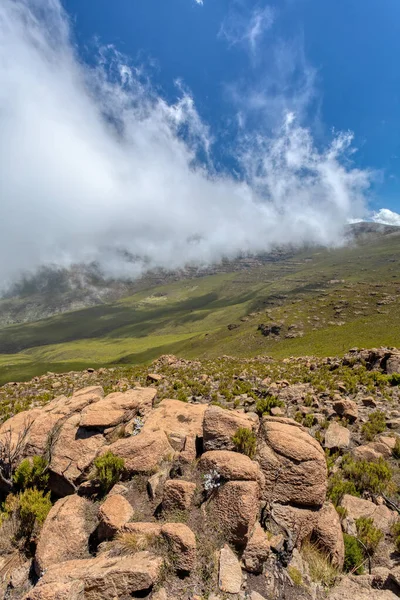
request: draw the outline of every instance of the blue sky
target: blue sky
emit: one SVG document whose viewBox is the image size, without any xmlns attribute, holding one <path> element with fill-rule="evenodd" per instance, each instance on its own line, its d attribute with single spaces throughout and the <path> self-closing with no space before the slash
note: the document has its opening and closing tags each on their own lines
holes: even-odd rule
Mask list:
<svg viewBox="0 0 400 600">
<path fill-rule="evenodd" d="M 287 47 L 299 68 L 313 70 L 312 97 L 304 108 L 304 120 L 313 130 L 317 140 L 322 144 L 332 129 L 354 131 L 356 152 L 352 158 L 358 165 L 378 170 L 370 199 L 371 208 L 386 207 L 400 211 L 400 70 L 397 65 L 400 54 L 400 3 L 396 0 L 379 3 L 374 0 L 290 0 L 266 3 L 253 1 L 205 0 L 201 6 L 194 0 L 97 0 L 95 4 L 86 0 L 64 0 L 64 5 L 72 19 L 77 42 L 86 60 L 90 59 L 94 37 L 102 44 L 112 44 L 136 63 L 147 64 L 153 81 L 166 98 L 173 100 L 178 95 L 174 82 L 180 78 L 191 91 L 201 117 L 210 124 L 216 139 L 215 151 L 221 151 L 220 159 L 229 166 L 229 159 L 222 154 L 225 145 L 230 143 L 230 132 L 240 105 L 232 88 L 245 98 L 247 89 L 259 88 L 260 93 L 271 94 L 272 90 L 262 84 L 274 69 L 271 57 L 279 44 Z M 242 39 L 254 16 L 271 9 L 273 24 L 264 18 L 253 49 L 248 38 Z M 296 75 L 291 74 L 280 84 L 289 89 Z M 254 115 L 256 122 L 260 115 L 255 109 Z M 222 33 L 228 27 L 228 36 Z"/>
<path fill-rule="evenodd" d="M 346 224 L 353 220 L 367 219 L 400 225 L 399 181 L 400 141 L 400 71 L 395 64 L 400 52 L 400 3 L 396 0 L 384 0 L 385 11 L 375 0 L 270 0 L 102 0 L 0 0 L 0 140 L 0 254 L 8 259 L 0 262 L 0 288 L 20 274 L 48 264 L 65 266 L 96 261 L 110 275 L 133 277 L 152 267 L 175 269 L 190 263 L 199 266 L 244 253 L 268 252 L 277 246 L 323 245 L 330 248 L 345 243 Z"/>
</svg>

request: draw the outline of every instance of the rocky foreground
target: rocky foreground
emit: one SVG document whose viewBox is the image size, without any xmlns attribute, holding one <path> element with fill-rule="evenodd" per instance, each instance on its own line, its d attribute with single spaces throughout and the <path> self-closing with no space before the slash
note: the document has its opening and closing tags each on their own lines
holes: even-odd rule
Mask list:
<svg viewBox="0 0 400 600">
<path fill-rule="evenodd" d="M 341 359 L 292 358 L 281 362 L 266 358 L 239 361 L 226 357 L 208 364 L 164 356 L 147 368 L 108 369 L 59 375 L 51 373 L 27 383 L 9 383 L 0 390 L 0 398 L 6 419 L 0 427 L 0 487 L 3 503 L 0 518 L 0 573 L 3 598 L 33 600 L 113 600 L 137 597 L 157 600 L 247 598 L 252 600 L 341 598 L 389 600 L 400 596 L 400 500 L 399 496 L 400 420 L 400 352 L 394 349 L 353 350 Z"/>
</svg>

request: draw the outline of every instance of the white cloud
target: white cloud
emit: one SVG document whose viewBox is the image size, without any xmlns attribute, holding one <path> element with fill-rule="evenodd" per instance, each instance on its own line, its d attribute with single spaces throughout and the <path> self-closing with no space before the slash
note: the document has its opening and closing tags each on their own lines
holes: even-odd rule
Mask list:
<svg viewBox="0 0 400 600">
<path fill-rule="evenodd" d="M 203 0 L 195 0 L 196 3 L 200 5 L 203 5 Z"/>
<path fill-rule="evenodd" d="M 258 43 L 266 32 L 271 28 L 274 22 L 275 13 L 271 7 L 267 6 L 263 8 L 257 7 L 249 14 L 238 12 L 236 8 L 232 10 L 222 24 L 219 32 L 219 36 L 225 38 L 230 45 L 245 44 L 250 49 L 252 53 L 256 52 Z"/>
<path fill-rule="evenodd" d="M 346 219 L 362 212 L 370 173 L 353 168 L 347 157 L 351 142 L 351 134 L 338 134 L 326 149 L 316 147 L 311 132 L 291 116 L 270 136 L 262 135 L 262 126 L 236 140 L 234 159 L 239 166 L 240 177 L 218 173 L 212 162 L 212 135 L 199 116 L 193 98 L 181 85 L 179 100 L 169 105 L 128 62 L 111 47 L 104 49 L 95 68 L 81 64 L 70 41 L 69 23 L 58 0 L 2 0 L 0 4 L 0 175 L 1 186 L 0 221 L 0 284 L 40 265 L 96 261 L 115 274 L 133 274 L 133 265 L 122 261 L 121 250 L 141 259 L 136 269 L 158 266 L 176 268 L 188 263 L 202 264 L 241 253 L 266 251 L 277 244 L 340 244 Z"/>
<path fill-rule="evenodd" d="M 399 214 L 388 209 L 381 209 L 377 212 L 373 213 L 371 220 L 376 223 L 379 223 L 389 225 L 393 225 L 400 226 L 400 214 Z"/>
</svg>

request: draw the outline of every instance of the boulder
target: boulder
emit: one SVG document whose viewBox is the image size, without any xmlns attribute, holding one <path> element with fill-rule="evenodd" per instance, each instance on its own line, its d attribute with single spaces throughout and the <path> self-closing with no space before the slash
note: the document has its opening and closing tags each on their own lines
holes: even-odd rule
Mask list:
<svg viewBox="0 0 400 600">
<path fill-rule="evenodd" d="M 353 401 L 346 398 L 339 398 L 333 402 L 333 408 L 336 413 L 340 416 L 345 418 L 352 424 L 358 417 L 358 408 L 357 404 Z"/>
<path fill-rule="evenodd" d="M 266 533 L 257 521 L 248 543 L 242 556 L 243 563 L 247 571 L 257 574 L 262 572 L 264 563 L 268 558 L 270 551 L 270 544 Z"/>
<path fill-rule="evenodd" d="M 388 445 L 379 441 L 376 441 L 357 447 L 353 449 L 352 453 L 354 457 L 360 460 L 372 461 L 376 461 L 380 458 L 386 459 L 391 457 L 392 452 Z"/>
<path fill-rule="evenodd" d="M 112 494 L 107 497 L 104 503 L 100 506 L 99 513 L 100 522 L 98 530 L 98 536 L 99 540 L 108 539 L 114 537 L 117 532 L 133 517 L 134 510 L 130 503 L 122 496 L 118 494 Z"/>
<path fill-rule="evenodd" d="M 226 545 L 220 550 L 219 563 L 219 588 L 223 593 L 239 594 L 242 583 L 242 572 L 238 558 L 235 555 L 228 545 Z"/>
<path fill-rule="evenodd" d="M 332 449 L 345 449 L 349 447 L 350 443 L 350 430 L 336 422 L 332 422 L 326 431 L 324 444 L 325 448 Z"/>
<path fill-rule="evenodd" d="M 219 487 L 209 506 L 209 515 L 215 520 L 215 524 L 211 523 L 211 526 L 218 527 L 225 536 L 227 540 L 239 548 L 245 547 L 255 524 L 258 515 L 259 501 L 259 485 L 254 481 L 230 481 Z"/>
<path fill-rule="evenodd" d="M 235 452 L 224 450 L 217 450 L 215 451 L 209 451 L 203 454 L 200 459 L 198 465 L 199 469 L 205 473 L 214 470 L 218 471 L 223 480 L 250 480 L 254 481 L 260 478 L 260 470 L 257 464 L 251 460 L 248 456 Z"/>
<path fill-rule="evenodd" d="M 207 405 L 186 403 L 176 400 L 164 399 L 158 406 L 149 416 L 146 421 L 143 432 L 163 431 L 168 437 L 173 448 L 179 452 L 183 451 L 194 460 L 197 454 L 196 440 L 203 438 L 203 420 Z"/>
<path fill-rule="evenodd" d="M 85 407 L 82 412 L 81 427 L 96 427 L 101 428 L 112 427 L 119 424 L 123 421 L 127 421 L 137 415 L 146 416 L 152 411 L 153 402 L 157 392 L 154 388 L 135 388 L 122 392 L 114 392 L 99 400 Z"/>
<path fill-rule="evenodd" d="M 75 559 L 80 559 L 89 557 L 88 543 L 90 534 L 95 530 L 97 524 L 96 507 L 89 501 L 76 495 L 72 495 L 57 501 L 51 509 L 41 530 L 36 552 L 34 566 L 39 577 L 52 565 Z"/>
<path fill-rule="evenodd" d="M 191 507 L 196 489 L 196 484 L 191 482 L 173 479 L 166 481 L 164 486 L 162 504 L 164 511 L 182 511 L 187 510 Z"/>
<path fill-rule="evenodd" d="M 80 414 L 74 414 L 63 423 L 56 437 L 53 447 L 50 465 L 50 479 L 49 483 L 52 490 L 56 495 L 63 496 L 75 492 L 75 485 L 86 473 L 100 449 L 106 443 L 102 434 L 79 428 L 80 418 Z"/>
<path fill-rule="evenodd" d="M 115 600 L 115 598 L 126 598 L 131 596 L 135 593 L 142 593 L 151 589 L 158 579 L 161 571 L 162 559 L 154 556 L 147 552 L 140 552 L 129 556 L 111 556 L 104 554 L 85 560 L 72 560 L 50 566 L 33 590 L 26 595 L 25 600 L 69 600 L 73 598 L 72 589 L 77 600 Z"/>
<path fill-rule="evenodd" d="M 327 600 L 342 600 L 347 598 L 351 598 L 351 600 L 394 600 L 399 597 L 395 593 L 388 589 L 381 589 L 377 588 L 373 576 L 348 576 L 343 578 L 337 586 L 331 590 L 327 597 Z"/>
<path fill-rule="evenodd" d="M 258 432 L 259 421 L 257 415 L 250 413 L 245 414 L 238 411 L 223 409 L 217 406 L 209 406 L 204 415 L 203 441 L 205 450 L 234 450 L 234 446 L 232 438 L 239 428 L 246 428 L 254 432 Z"/>
<path fill-rule="evenodd" d="M 329 503 L 324 506 L 318 513 L 317 520 L 313 530 L 312 536 L 317 545 L 325 551 L 330 557 L 333 565 L 341 570 L 344 562 L 344 543 L 340 519 L 335 507 Z"/>
<path fill-rule="evenodd" d="M 393 354 L 390 358 L 389 357 L 386 363 L 386 370 L 387 374 L 391 374 L 390 375 L 395 373 L 400 374 L 400 353 L 395 353 L 397 354 Z"/>
<path fill-rule="evenodd" d="M 374 522 L 374 525 L 385 533 L 389 532 L 393 524 L 397 519 L 396 514 L 389 509 L 384 505 L 377 505 L 370 501 L 359 498 L 349 495 L 345 495 L 341 502 L 341 506 L 347 510 L 347 519 L 354 521 L 361 517 L 372 518 Z"/>
<path fill-rule="evenodd" d="M 60 396 L 54 399 L 43 407 L 41 410 L 47 413 L 59 413 L 65 416 L 69 416 L 76 412 L 80 412 L 88 405 L 98 401 L 104 397 L 104 391 L 102 387 L 98 386 L 91 386 L 76 391 L 71 397 L 67 398 L 64 396 Z"/>
<path fill-rule="evenodd" d="M 299 547 L 304 539 L 310 537 L 317 523 L 319 511 L 318 509 L 308 509 L 294 506 L 275 503 L 272 510 L 274 518 L 286 533 L 286 535 L 289 531 L 293 542 Z"/>
<path fill-rule="evenodd" d="M 107 451 L 111 451 L 125 460 L 125 470 L 131 475 L 138 473 L 150 473 L 159 466 L 161 462 L 167 459 L 172 459 L 174 452 L 168 441 L 166 434 L 162 430 L 152 431 L 142 429 L 140 434 L 126 438 L 120 439 L 106 447 L 102 448 L 100 454 L 104 454 Z"/>
<path fill-rule="evenodd" d="M 161 527 L 161 534 L 165 537 L 174 556 L 173 566 L 178 571 L 190 572 L 194 568 L 196 561 L 196 541 L 195 536 L 191 529 L 186 525 L 182 523 L 167 523 Z"/>
<path fill-rule="evenodd" d="M 325 500 L 327 485 L 327 470 L 324 452 L 318 442 L 301 426 L 293 420 L 270 417 L 263 417 L 261 428 L 261 439 L 258 445 L 257 458 L 265 479 L 262 492 L 264 500 L 278 502 L 284 504 L 292 503 L 299 506 L 312 507 L 321 507 Z"/>
</svg>

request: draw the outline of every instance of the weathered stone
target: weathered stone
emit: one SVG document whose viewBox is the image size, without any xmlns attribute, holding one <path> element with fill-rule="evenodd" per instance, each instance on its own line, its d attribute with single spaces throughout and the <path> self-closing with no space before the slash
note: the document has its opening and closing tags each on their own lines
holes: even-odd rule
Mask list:
<svg viewBox="0 0 400 600">
<path fill-rule="evenodd" d="M 174 555 L 174 566 L 177 571 L 182 571 L 189 572 L 194 568 L 196 561 L 196 541 L 195 536 L 191 529 L 186 525 L 182 523 L 167 523 L 161 527 L 161 534 L 167 539 L 170 549 Z"/>
<path fill-rule="evenodd" d="M 342 530 L 339 516 L 333 504 L 326 504 L 318 513 L 317 520 L 313 530 L 313 538 L 317 543 L 318 547 L 323 548 L 325 552 L 329 555 L 333 564 L 340 569 L 342 569 L 344 561 L 344 544 Z"/>
<path fill-rule="evenodd" d="M 239 428 L 246 428 L 254 432 L 257 432 L 259 424 L 257 416 L 249 413 L 245 414 L 240 412 L 223 409 L 217 406 L 209 406 L 204 415 L 204 450 L 234 450 L 234 446 L 232 438 Z"/>
<path fill-rule="evenodd" d="M 347 428 L 342 426 L 338 423 L 332 421 L 326 431 L 325 436 L 324 446 L 329 449 L 343 449 L 347 448 L 350 444 L 350 432 Z"/>
<path fill-rule="evenodd" d="M 260 524 L 257 522 L 242 557 L 243 562 L 247 571 L 258 574 L 262 572 L 263 564 L 269 556 L 270 550 L 270 544 L 266 533 L 262 528 Z"/>
<path fill-rule="evenodd" d="M 240 592 L 242 581 L 242 571 L 238 559 L 228 545 L 226 545 L 220 550 L 219 565 L 219 589 L 223 592 L 233 594 L 237 594 Z"/>
<path fill-rule="evenodd" d="M 260 476 L 260 471 L 258 465 L 247 456 L 239 453 L 224 450 L 216 451 L 209 451 L 203 454 L 199 461 L 198 466 L 204 473 L 216 469 L 224 480 L 257 480 Z"/>
<path fill-rule="evenodd" d="M 370 501 L 359 498 L 349 495 L 345 495 L 341 502 L 341 506 L 347 510 L 347 518 L 355 520 L 361 517 L 372 518 L 375 526 L 382 530 L 385 534 L 389 532 L 393 523 L 396 521 L 396 514 L 389 509 L 384 505 L 377 505 Z"/>
<path fill-rule="evenodd" d="M 259 495 L 259 487 L 257 483 L 253 481 L 229 481 L 219 488 L 209 506 L 209 514 L 216 522 L 228 541 L 238 547 L 243 547 L 247 544 L 249 536 L 253 528 L 258 515 Z"/>
<path fill-rule="evenodd" d="M 293 541 L 295 541 L 297 546 L 300 546 L 303 540 L 311 535 L 317 523 L 319 511 L 316 508 L 312 509 L 303 508 L 294 506 L 275 503 L 273 507 L 273 516 L 281 526 L 283 526 L 291 533 Z"/>
<path fill-rule="evenodd" d="M 98 530 L 98 536 L 99 540 L 111 538 L 131 519 L 134 513 L 134 510 L 130 503 L 122 496 L 117 494 L 112 494 L 106 498 L 105 502 L 100 506 L 99 513 L 100 522 Z"/>
<path fill-rule="evenodd" d="M 114 410 L 91 410 L 87 412 L 83 412 L 81 418 L 80 422 L 80 426 L 86 428 L 102 428 L 113 427 L 117 425 L 123 421 L 125 413 L 123 410 Z M 95 405 L 93 408 L 97 407 Z"/>
<path fill-rule="evenodd" d="M 355 421 L 358 417 L 358 408 L 357 404 L 353 401 L 345 398 L 341 398 L 334 401 L 333 406 L 334 411 L 340 416 L 345 418 L 351 423 Z"/>
<path fill-rule="evenodd" d="M 119 557 L 102 554 L 94 558 L 83 560 L 72 560 L 53 565 L 48 569 L 32 591 L 26 596 L 25 600 L 69 600 L 75 597 L 62 595 L 73 589 L 75 594 L 80 590 L 78 595 L 74 595 L 77 600 L 115 600 L 115 598 L 126 598 L 135 593 L 150 589 L 158 580 L 162 564 L 162 559 L 151 555 L 147 552 L 140 552 L 133 555 Z M 60 590 L 58 595 L 51 595 L 51 588 Z"/>
<path fill-rule="evenodd" d="M 128 438 L 120 439 L 101 450 L 101 454 L 107 451 L 111 451 L 125 460 L 125 470 L 131 475 L 137 473 L 149 473 L 155 469 L 165 460 L 173 458 L 174 452 L 168 441 L 166 434 L 162 430 L 155 431 L 143 431 L 139 434 Z"/>
<path fill-rule="evenodd" d="M 385 444 L 381 442 L 377 441 L 357 447 L 353 449 L 352 453 L 358 460 L 375 461 L 380 458 L 384 458 L 386 459 L 391 457 L 392 453 L 391 449 Z"/>
<path fill-rule="evenodd" d="M 167 480 L 164 486 L 162 504 L 164 511 L 172 511 L 179 510 L 177 511 L 187 510 L 191 507 L 196 489 L 196 484 L 191 482 L 179 480 Z"/>
<path fill-rule="evenodd" d="M 72 495 L 57 501 L 48 514 L 41 531 L 35 557 L 35 570 L 40 577 L 51 565 L 67 561 L 89 557 L 88 542 L 90 534 L 94 531 L 97 525 L 96 508 L 91 502 L 76 495 Z"/>
<path fill-rule="evenodd" d="M 327 598 L 327 600 L 340 600 L 352 598 L 350 600 L 395 600 L 399 597 L 394 593 L 386 588 L 386 590 L 378 589 L 373 585 L 373 576 L 347 576 L 342 579 L 338 586 L 332 589 Z"/>
<path fill-rule="evenodd" d="M 324 452 L 318 442 L 302 427 L 293 420 L 269 417 L 263 417 L 261 431 L 262 437 L 258 446 L 257 458 L 265 478 L 263 486 L 263 498 L 267 501 L 279 502 L 284 504 L 291 503 L 301 506 L 312 507 L 321 507 L 325 499 L 327 486 L 327 470 Z"/>
</svg>

